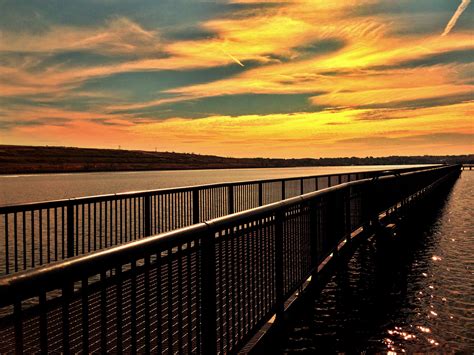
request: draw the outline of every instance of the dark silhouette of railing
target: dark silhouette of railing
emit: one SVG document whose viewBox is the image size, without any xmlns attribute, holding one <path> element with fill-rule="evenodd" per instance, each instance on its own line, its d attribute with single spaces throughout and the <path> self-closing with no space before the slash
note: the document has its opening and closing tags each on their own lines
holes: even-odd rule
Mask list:
<svg viewBox="0 0 474 355">
<path fill-rule="evenodd" d="M 381 170 L 350 173 L 312 176 L 267 180 L 226 183 L 105 195 L 7 206 L 0 206 L 0 275 L 16 272 L 52 262 L 121 244 L 144 237 L 165 232 L 205 221 L 225 215 L 253 208 L 341 183 L 381 175 Z M 409 168 L 396 171 L 409 171 L 418 170 L 423 168 Z"/>
<path fill-rule="evenodd" d="M 130 243 L 0 278 L 0 353 L 51 352 L 76 353 L 100 352 L 213 353 L 235 352 L 252 337 L 262 325 L 276 315 L 277 321 L 284 310 L 285 302 L 317 269 L 321 262 L 337 252 L 343 242 L 351 243 L 351 231 L 364 229 L 384 211 L 404 208 L 445 180 L 458 174 L 461 166 L 448 166 L 345 183 L 282 201 L 136 241 Z"/>
</svg>

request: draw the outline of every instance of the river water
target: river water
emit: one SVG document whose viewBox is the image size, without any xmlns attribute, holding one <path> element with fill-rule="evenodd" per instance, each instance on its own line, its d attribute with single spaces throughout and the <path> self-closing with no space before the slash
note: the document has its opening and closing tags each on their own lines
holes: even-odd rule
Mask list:
<svg viewBox="0 0 474 355">
<path fill-rule="evenodd" d="M 302 318 L 292 324 L 289 338 L 282 350 L 283 353 L 335 353 L 339 352 L 360 353 L 440 353 L 453 352 L 474 353 L 474 172 L 465 171 L 444 200 L 414 228 L 400 231 L 404 237 L 396 249 L 381 255 L 374 240 L 363 242 L 346 266 L 341 266 L 323 291 L 308 305 Z"/>
<path fill-rule="evenodd" d="M 281 178 L 351 172 L 411 167 L 417 165 L 395 166 L 385 165 L 387 166 L 351 166 L 329 167 L 279 168 L 245 169 L 197 170 L 120 172 L 53 174 L 15 175 L 0 175 L 0 205 L 18 203 L 96 195 L 133 191 L 226 182 L 238 181 Z"/>
</svg>

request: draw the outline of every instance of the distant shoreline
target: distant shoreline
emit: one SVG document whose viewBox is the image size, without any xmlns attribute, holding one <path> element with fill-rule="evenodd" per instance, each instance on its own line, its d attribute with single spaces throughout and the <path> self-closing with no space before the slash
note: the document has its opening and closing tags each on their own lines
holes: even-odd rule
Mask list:
<svg viewBox="0 0 474 355">
<path fill-rule="evenodd" d="M 0 175 L 48 174 L 65 173 L 132 172 L 191 170 L 203 170 L 279 168 L 287 168 L 329 166 L 395 165 L 437 164 L 474 163 L 474 155 L 442 156 L 398 156 L 357 158 L 359 157 L 331 158 L 274 159 L 268 158 L 233 158 L 205 155 L 181 153 L 138 151 L 85 148 L 51 147 L 15 146 L 0 145 Z"/>
<path fill-rule="evenodd" d="M 333 167 L 345 167 L 368 166 L 376 166 L 397 165 L 401 166 L 405 165 L 409 166 L 414 165 L 434 165 L 432 164 L 374 164 L 346 165 L 340 164 L 342 165 L 317 165 L 295 166 L 282 166 L 238 167 L 217 167 L 213 168 L 199 167 L 188 168 L 152 169 L 116 170 L 101 170 L 65 171 L 61 170 L 55 171 L 41 171 L 21 172 L 3 173 L 0 165 L 0 176 L 21 175 L 25 175 L 70 174 L 97 173 L 117 173 L 124 172 L 122 173 L 141 172 L 159 172 L 188 171 L 211 170 L 256 169 L 278 169 L 301 168 Z"/>
</svg>

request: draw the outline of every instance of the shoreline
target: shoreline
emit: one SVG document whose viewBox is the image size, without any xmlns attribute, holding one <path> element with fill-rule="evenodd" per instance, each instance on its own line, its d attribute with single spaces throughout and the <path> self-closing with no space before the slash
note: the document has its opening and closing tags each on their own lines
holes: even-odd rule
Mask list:
<svg viewBox="0 0 474 355">
<path fill-rule="evenodd" d="M 157 152 L 134 150 L 122 150 L 87 148 L 22 146 L 0 145 L 0 175 L 52 174 L 71 173 L 128 172 L 194 170 L 252 169 L 271 168 L 298 168 L 343 166 L 420 165 L 470 163 L 474 164 L 474 154 L 443 156 L 406 156 L 370 157 L 307 158 L 293 158 L 289 159 L 275 158 L 243 158 L 223 157 L 212 155 L 202 155 L 191 153 Z"/>
</svg>

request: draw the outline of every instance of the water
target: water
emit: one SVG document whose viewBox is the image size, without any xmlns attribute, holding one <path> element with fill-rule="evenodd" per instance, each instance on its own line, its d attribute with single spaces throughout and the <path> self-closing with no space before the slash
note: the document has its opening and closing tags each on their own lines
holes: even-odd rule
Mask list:
<svg viewBox="0 0 474 355">
<path fill-rule="evenodd" d="M 96 195 L 132 191 L 196 185 L 223 182 L 268 179 L 348 172 L 352 172 L 411 167 L 410 165 L 402 166 L 388 166 L 353 166 L 331 167 L 281 168 L 249 169 L 196 170 L 166 171 L 122 172 L 85 173 L 63 174 L 6 175 L 0 175 L 0 205 L 18 203 Z"/>
<path fill-rule="evenodd" d="M 328 353 L 344 352 L 357 353 L 364 352 L 371 353 L 390 352 L 405 353 L 474 352 L 474 233 L 474 172 L 465 171 L 440 206 L 435 206 L 430 216 L 421 221 L 416 229 L 402 231 L 406 239 L 388 254 L 380 254 L 374 241 L 369 241 L 361 245 L 347 265 L 340 268 L 323 291 L 305 311 L 303 318 L 293 324 L 288 342 L 284 345 L 283 352 Z"/>
</svg>

